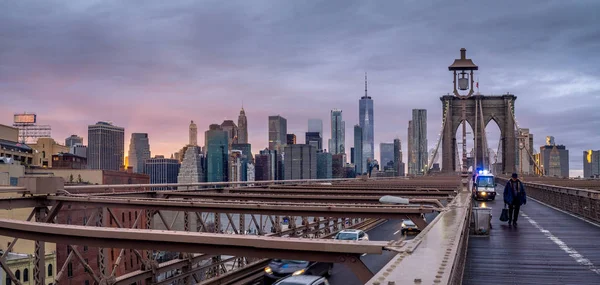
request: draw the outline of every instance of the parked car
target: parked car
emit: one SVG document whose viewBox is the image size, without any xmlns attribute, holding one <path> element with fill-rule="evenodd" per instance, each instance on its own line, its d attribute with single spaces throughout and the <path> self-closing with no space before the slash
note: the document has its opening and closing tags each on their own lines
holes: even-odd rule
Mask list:
<svg viewBox="0 0 600 285">
<path fill-rule="evenodd" d="M 419 232 L 421 231 L 412 220 L 408 219 L 407 220 L 403 220 L 401 227 L 402 227 L 401 232 L 403 234 L 405 234 L 409 232 Z"/>
<path fill-rule="evenodd" d="M 334 239 L 341 240 L 353 240 L 358 241 L 365 240 L 369 240 L 368 234 L 366 233 L 362 230 L 351 229 L 347 229 L 339 232 L 334 238 Z"/>
<path fill-rule="evenodd" d="M 264 270 L 264 284 L 273 284 L 276 280 L 290 276 L 307 275 L 322 276 L 330 276 L 333 270 L 333 263 L 316 262 L 297 260 L 277 259 L 273 259 Z"/>
<path fill-rule="evenodd" d="M 278 281 L 274 284 L 277 285 L 329 285 L 329 284 L 328 280 L 324 277 L 318 276 L 304 275 L 300 275 L 298 276 L 293 276 L 287 277 Z"/>
</svg>

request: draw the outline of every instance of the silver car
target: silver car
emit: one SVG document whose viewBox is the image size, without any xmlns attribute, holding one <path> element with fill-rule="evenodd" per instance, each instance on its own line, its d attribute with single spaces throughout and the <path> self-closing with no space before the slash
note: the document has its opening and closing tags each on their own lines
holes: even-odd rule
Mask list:
<svg viewBox="0 0 600 285">
<path fill-rule="evenodd" d="M 334 239 L 341 240 L 352 240 L 356 241 L 369 240 L 369 235 L 362 230 L 350 229 L 346 229 L 341 231 L 334 237 Z"/>
<path fill-rule="evenodd" d="M 291 276 L 280 280 L 276 283 L 273 285 L 329 285 L 328 281 L 325 277 L 308 275 L 299 275 L 297 276 Z"/>
</svg>

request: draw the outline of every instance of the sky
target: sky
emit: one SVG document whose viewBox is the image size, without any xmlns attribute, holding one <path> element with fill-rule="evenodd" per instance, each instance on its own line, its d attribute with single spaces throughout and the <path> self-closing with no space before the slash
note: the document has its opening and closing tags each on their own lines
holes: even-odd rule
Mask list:
<svg viewBox="0 0 600 285">
<path fill-rule="evenodd" d="M 380 142 L 390 142 L 398 136 L 406 150 L 407 126 L 414 108 L 428 109 L 428 145 L 434 147 L 441 129 L 442 111 L 440 96 L 452 91 L 452 77 L 447 68 L 464 48 L 479 68 L 477 75 L 481 94 L 488 95 L 510 93 L 517 96 L 516 115 L 519 125 L 534 134 L 534 144 L 538 150 L 547 135 L 554 135 L 557 143 L 566 145 L 570 152 L 571 175 L 582 175 L 583 150 L 600 148 L 600 32 L 600 1 L 362 1 L 358 0 L 320 1 L 90 1 L 0 1 L 0 80 L 1 124 L 11 125 L 14 113 L 37 112 L 39 123 L 52 125 L 52 136 L 60 142 L 73 133 L 87 138 L 87 126 L 100 121 L 110 121 L 126 130 L 126 150 L 131 132 L 149 133 L 152 154 L 170 155 L 187 143 L 189 120 L 197 122 L 200 143 L 209 125 L 231 119 L 236 121 L 242 103 L 248 118 L 250 142 L 254 153 L 268 145 L 268 115 L 281 115 L 288 120 L 288 132 L 297 134 L 299 142 L 303 142 L 308 118 L 320 118 L 324 121 L 325 143 L 330 136 L 329 112 L 334 108 L 341 109 L 346 123 L 346 149 L 352 147 L 353 125 L 358 124 L 358 101 L 364 93 L 364 73 L 368 71 L 369 95 L 374 99 L 376 159 Z M 489 144 L 494 150 L 500 135 L 497 126 L 487 127 Z"/>
</svg>

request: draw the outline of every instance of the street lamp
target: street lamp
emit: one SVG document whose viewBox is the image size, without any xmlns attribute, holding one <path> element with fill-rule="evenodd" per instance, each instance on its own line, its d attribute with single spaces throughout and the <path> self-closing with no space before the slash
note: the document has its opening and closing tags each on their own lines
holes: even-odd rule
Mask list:
<svg viewBox="0 0 600 285">
<path fill-rule="evenodd" d="M 448 67 L 449 71 L 453 71 L 454 83 L 454 89 L 453 93 L 459 97 L 467 97 L 471 96 L 474 92 L 474 72 L 472 71 L 478 70 L 478 66 L 474 64 L 472 60 L 466 58 L 466 49 L 462 47 L 460 51 L 461 55 L 461 59 L 455 59 L 454 63 Z M 461 95 L 458 90 L 464 91 L 469 90 L 467 95 Z"/>
</svg>

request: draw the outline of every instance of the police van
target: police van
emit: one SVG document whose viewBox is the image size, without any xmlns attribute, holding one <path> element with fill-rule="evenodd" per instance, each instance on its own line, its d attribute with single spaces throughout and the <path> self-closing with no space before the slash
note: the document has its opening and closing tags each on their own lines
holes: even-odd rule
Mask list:
<svg viewBox="0 0 600 285">
<path fill-rule="evenodd" d="M 473 198 L 477 200 L 494 200 L 496 196 L 495 186 L 496 187 L 495 179 L 494 175 L 490 173 L 486 170 L 480 170 L 475 176 L 473 182 Z"/>
</svg>

